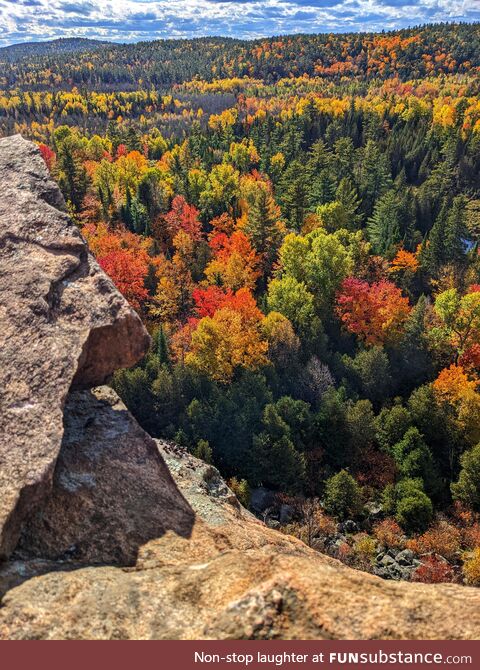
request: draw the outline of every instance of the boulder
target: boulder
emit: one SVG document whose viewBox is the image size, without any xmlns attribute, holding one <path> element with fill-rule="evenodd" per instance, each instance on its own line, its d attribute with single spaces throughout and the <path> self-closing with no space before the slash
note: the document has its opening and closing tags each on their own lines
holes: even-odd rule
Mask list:
<svg viewBox="0 0 480 670">
<path fill-rule="evenodd" d="M 385 552 L 378 553 L 375 559 L 374 574 L 384 579 L 395 580 L 409 580 L 412 574 L 419 564 L 415 557 L 414 553 L 410 550 L 406 549 L 401 551 L 398 549 L 390 548 Z"/>
<path fill-rule="evenodd" d="M 415 558 L 414 554 L 410 549 L 405 549 L 397 554 L 396 559 L 397 563 L 403 566 L 408 566 L 412 565 Z"/>
<path fill-rule="evenodd" d="M 63 407 L 67 393 L 72 386 L 89 386 L 103 383 L 115 369 L 132 365 L 144 355 L 149 344 L 149 337 L 139 318 L 91 256 L 79 231 L 67 214 L 60 191 L 49 176 L 38 149 L 18 135 L 0 140 L 0 346 L 0 558 L 8 556 L 17 542 L 21 523 L 50 490 L 54 467 L 61 445 L 63 433 Z"/>
<path fill-rule="evenodd" d="M 94 389 L 71 392 L 67 398 L 64 413 L 64 437 L 54 473 L 52 490 L 24 523 L 15 554 L 24 558 L 40 558 L 56 561 L 72 560 L 79 564 L 98 564 L 135 565 L 139 547 L 152 539 L 161 537 L 168 529 L 185 537 L 189 537 L 194 521 L 194 512 L 176 486 L 158 451 L 155 441 L 141 429 L 113 390 L 107 387 L 99 387 Z"/>
<path fill-rule="evenodd" d="M 346 520 L 340 524 L 339 525 L 339 532 L 345 534 L 352 534 L 360 531 L 357 523 L 350 519 L 351 520 Z"/>
<path fill-rule="evenodd" d="M 256 513 L 260 515 L 275 504 L 275 494 L 274 492 L 263 487 L 259 487 L 252 489 L 251 496 L 250 505 L 252 510 Z"/>
</svg>

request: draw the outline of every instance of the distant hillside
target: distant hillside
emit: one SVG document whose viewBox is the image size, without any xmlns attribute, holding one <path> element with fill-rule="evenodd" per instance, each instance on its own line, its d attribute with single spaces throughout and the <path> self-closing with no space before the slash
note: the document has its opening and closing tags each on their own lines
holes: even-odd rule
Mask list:
<svg viewBox="0 0 480 670">
<path fill-rule="evenodd" d="M 102 43 L 94 40 L 58 40 L 47 43 L 14 46 L 0 51 L 0 90 L 15 87 L 27 89 L 63 89 L 80 86 L 95 91 L 118 90 L 134 90 L 145 86 L 158 88 L 167 87 L 197 78 L 208 82 L 216 79 L 249 76 L 269 84 L 288 77 L 315 76 L 337 81 L 347 78 L 362 81 L 395 77 L 404 80 L 456 73 L 476 74 L 480 68 L 480 23 L 428 25 L 409 29 L 378 33 L 360 33 L 276 36 L 249 41 L 218 37 L 208 37 L 196 39 L 161 40 L 131 44 Z M 9 55 L 2 63 L 2 53 Z"/>
<path fill-rule="evenodd" d="M 0 61 L 5 60 L 14 62 L 26 57 L 76 53 L 86 51 L 91 51 L 111 43 L 105 41 L 83 38 L 62 38 L 43 42 L 35 42 L 16 44 L 0 48 Z"/>
</svg>

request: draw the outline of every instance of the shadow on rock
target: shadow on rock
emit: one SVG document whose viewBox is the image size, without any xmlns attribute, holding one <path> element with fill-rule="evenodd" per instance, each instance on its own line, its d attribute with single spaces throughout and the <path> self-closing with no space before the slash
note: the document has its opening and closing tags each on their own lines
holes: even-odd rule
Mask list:
<svg viewBox="0 0 480 670">
<path fill-rule="evenodd" d="M 134 565 L 140 546 L 170 530 L 184 537 L 190 537 L 195 516 L 193 511 L 174 483 L 153 439 L 141 429 L 115 393 L 108 387 L 99 387 L 91 390 L 75 391 L 68 396 L 64 416 L 64 435 L 60 454 L 54 471 L 52 491 L 24 524 L 15 555 L 24 559 L 39 558 L 88 564 Z"/>
</svg>

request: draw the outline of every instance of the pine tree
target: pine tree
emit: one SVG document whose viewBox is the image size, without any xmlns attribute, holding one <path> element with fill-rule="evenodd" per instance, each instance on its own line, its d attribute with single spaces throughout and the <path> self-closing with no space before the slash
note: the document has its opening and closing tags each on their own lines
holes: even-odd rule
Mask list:
<svg viewBox="0 0 480 670">
<path fill-rule="evenodd" d="M 122 219 L 126 226 L 130 231 L 140 235 L 151 235 L 151 224 L 146 207 L 141 203 L 137 197 L 132 196 L 129 188 L 127 186 L 126 193 L 126 199 L 124 205 L 121 206 L 120 214 Z"/>
<path fill-rule="evenodd" d="M 71 203 L 75 210 L 79 210 L 87 190 L 87 174 L 82 161 L 77 154 L 77 148 L 76 143 L 73 137 L 68 137 L 62 142 L 57 161 L 57 170 L 60 187 L 67 202 Z"/>
<path fill-rule="evenodd" d="M 155 338 L 155 352 L 161 364 L 165 365 L 170 368 L 171 362 L 169 350 L 167 337 L 162 324 L 156 333 Z"/>
<path fill-rule="evenodd" d="M 300 231 L 303 225 L 309 204 L 309 190 L 305 168 L 300 161 L 293 161 L 285 171 L 280 184 L 278 196 L 284 213 L 289 222 L 291 227 L 296 231 Z"/>
<path fill-rule="evenodd" d="M 125 203 L 121 205 L 120 211 L 120 215 L 124 223 L 129 231 L 134 232 L 133 218 L 132 213 L 132 198 L 130 190 L 127 185 L 126 192 Z"/>
<path fill-rule="evenodd" d="M 353 174 L 355 150 L 351 137 L 343 137 L 336 141 L 334 146 L 335 158 L 335 171 L 338 179 L 339 178 L 341 182 L 344 179 L 353 179 Z"/>
<path fill-rule="evenodd" d="M 387 157 L 373 140 L 369 140 L 362 152 L 358 168 L 358 177 L 359 189 L 362 200 L 363 210 L 367 216 L 371 215 L 376 202 L 380 196 L 384 194 L 391 185 L 391 179 L 390 168 Z"/>
<path fill-rule="evenodd" d="M 314 209 L 319 205 L 332 201 L 334 196 L 336 184 L 332 162 L 332 153 L 321 139 L 312 145 L 309 153 L 309 157 L 306 166 L 306 176 L 309 186 L 309 208 Z"/>
<path fill-rule="evenodd" d="M 348 177 L 344 177 L 340 182 L 335 193 L 335 200 L 341 203 L 346 214 L 348 223 L 348 228 L 351 230 L 356 230 L 361 224 L 363 215 L 359 214 L 360 202 L 356 188 Z"/>
<path fill-rule="evenodd" d="M 387 255 L 391 253 L 402 238 L 402 226 L 401 207 L 399 199 L 393 190 L 391 190 L 378 200 L 372 216 L 368 222 L 367 228 L 369 240 L 370 240 L 376 253 L 383 255 Z"/>
<path fill-rule="evenodd" d="M 423 252 L 424 264 L 431 274 L 436 275 L 443 265 L 451 264 L 457 267 L 463 265 L 466 259 L 465 250 L 465 240 L 468 236 L 465 223 L 465 199 L 461 196 L 457 196 L 452 202 L 445 200 L 441 210 L 431 230 Z"/>
<path fill-rule="evenodd" d="M 138 133 L 133 127 L 130 127 L 127 132 L 126 140 L 126 144 L 129 151 L 141 151 L 142 148 Z"/>
<path fill-rule="evenodd" d="M 280 210 L 271 193 L 267 188 L 260 188 L 255 195 L 255 197 L 248 210 L 248 219 L 244 228 L 245 232 L 250 238 L 255 249 L 262 255 L 264 275 L 268 275 L 277 256 L 278 249 L 282 240 L 282 227 L 280 223 Z"/>
</svg>

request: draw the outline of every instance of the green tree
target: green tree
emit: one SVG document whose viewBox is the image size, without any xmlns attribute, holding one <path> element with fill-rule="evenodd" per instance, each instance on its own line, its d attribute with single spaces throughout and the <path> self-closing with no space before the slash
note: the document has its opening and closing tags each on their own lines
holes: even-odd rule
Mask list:
<svg viewBox="0 0 480 670">
<path fill-rule="evenodd" d="M 296 160 L 291 162 L 284 172 L 279 185 L 278 192 L 278 197 L 282 210 L 292 229 L 299 232 L 302 228 L 309 205 L 309 197 L 307 177 L 304 165 L 299 161 Z"/>
<path fill-rule="evenodd" d="M 79 152 L 79 141 L 73 134 L 69 134 L 61 143 L 57 155 L 56 173 L 59 184 L 66 201 L 70 203 L 76 211 L 79 211 L 86 193 L 88 184 L 87 175 L 82 158 Z"/>
<path fill-rule="evenodd" d="M 407 430 L 402 439 L 393 446 L 392 451 L 399 472 L 401 477 L 409 479 L 421 478 L 424 484 L 425 491 L 430 495 L 434 495 L 438 494 L 441 488 L 441 484 L 437 468 L 434 462 L 431 451 L 425 442 L 421 434 L 416 427 L 412 427 Z"/>
<path fill-rule="evenodd" d="M 254 437 L 253 444 L 252 479 L 258 483 L 262 483 L 292 493 L 300 492 L 305 482 L 305 460 L 301 452 L 306 446 L 310 438 L 311 425 L 311 419 L 307 403 L 284 396 L 275 403 L 267 404 L 264 409 L 262 422 L 263 426 L 262 432 Z"/>
<path fill-rule="evenodd" d="M 356 230 L 361 224 L 362 220 L 362 216 L 359 212 L 361 203 L 356 189 L 352 182 L 349 178 L 344 177 L 340 182 L 335 193 L 335 200 L 341 203 L 345 212 L 347 223 L 344 227 L 350 230 Z"/>
<path fill-rule="evenodd" d="M 256 189 L 254 197 L 248 209 L 248 218 L 243 230 L 249 236 L 255 249 L 261 254 L 264 277 L 269 274 L 277 257 L 279 247 L 280 247 L 284 233 L 280 221 L 280 212 L 270 191 L 265 187 Z"/>
<path fill-rule="evenodd" d="M 413 479 L 404 479 L 396 486 L 395 493 L 396 500 L 395 509 L 395 517 L 397 521 L 406 531 L 413 532 L 422 532 L 428 527 L 432 520 L 433 516 L 433 506 L 431 500 L 423 491 L 421 481 Z"/>
<path fill-rule="evenodd" d="M 392 385 L 388 356 L 382 347 L 378 346 L 362 350 L 352 359 L 346 355 L 342 359 L 346 371 L 349 378 L 355 387 L 360 391 L 361 395 L 372 401 L 375 405 L 380 406 L 389 396 Z"/>
<path fill-rule="evenodd" d="M 344 243 L 345 239 L 345 231 L 338 231 L 330 235 L 323 228 L 318 228 L 305 236 L 291 234 L 286 237 L 279 252 L 280 261 L 283 273 L 294 278 L 299 282 L 304 282 L 308 291 L 314 296 L 317 310 L 320 314 L 330 308 L 337 290 L 342 282 L 352 269 L 353 261 L 348 248 Z"/>
<path fill-rule="evenodd" d="M 292 494 L 299 494 L 303 489 L 305 474 L 305 461 L 303 455 L 296 450 L 292 441 L 285 434 L 274 440 L 268 433 L 263 432 L 253 437 L 253 457 L 251 467 L 251 480 L 257 485 L 261 484 Z"/>
<path fill-rule="evenodd" d="M 390 167 L 388 163 L 388 156 L 380 148 L 377 143 L 370 139 L 367 143 L 364 149 L 360 151 L 357 172 L 357 178 L 359 185 L 359 190 L 362 201 L 362 209 L 367 217 L 371 216 L 376 201 L 387 191 L 391 184 L 391 180 Z"/>
<path fill-rule="evenodd" d="M 465 264 L 466 258 L 464 242 L 468 235 L 466 226 L 465 209 L 466 201 L 463 196 L 455 197 L 452 204 L 447 198 L 428 236 L 428 244 L 424 249 L 422 256 L 427 269 L 435 276 L 446 263 L 459 267 Z"/>
<path fill-rule="evenodd" d="M 402 231 L 403 225 L 400 200 L 392 189 L 385 193 L 376 203 L 372 217 L 369 219 L 367 228 L 368 236 L 373 248 L 376 253 L 385 256 L 392 255 L 402 238 Z"/>
<path fill-rule="evenodd" d="M 208 441 L 202 439 L 198 441 L 198 442 L 192 454 L 197 458 L 203 461 L 208 464 L 213 464 L 213 453 Z"/>
<path fill-rule="evenodd" d="M 397 403 L 391 407 L 384 407 L 375 419 L 376 437 L 380 445 L 385 451 L 390 452 L 395 444 L 401 441 L 405 434 L 412 425 L 412 417 L 408 409 Z"/>
<path fill-rule="evenodd" d="M 458 481 L 451 484 L 451 489 L 454 499 L 460 501 L 476 512 L 480 512 L 480 443 L 462 455 L 461 460 L 461 468 Z"/>
<path fill-rule="evenodd" d="M 363 505 L 361 488 L 353 477 L 344 469 L 339 472 L 328 479 L 326 483 L 324 504 L 326 511 L 342 520 L 349 518 L 357 518 L 363 513 Z"/>
<path fill-rule="evenodd" d="M 300 281 L 291 276 L 287 275 L 279 279 L 274 279 L 269 283 L 267 295 L 267 306 L 269 311 L 277 311 L 290 320 L 297 332 L 303 335 L 314 335 L 320 328 L 320 320 L 315 316 L 314 301 L 313 295 L 308 291 L 304 282 Z"/>
<path fill-rule="evenodd" d="M 317 206 L 316 213 L 320 221 L 322 226 L 330 233 L 340 229 L 345 229 L 349 228 L 350 220 L 348 213 L 341 202 L 335 201 Z"/>
</svg>

